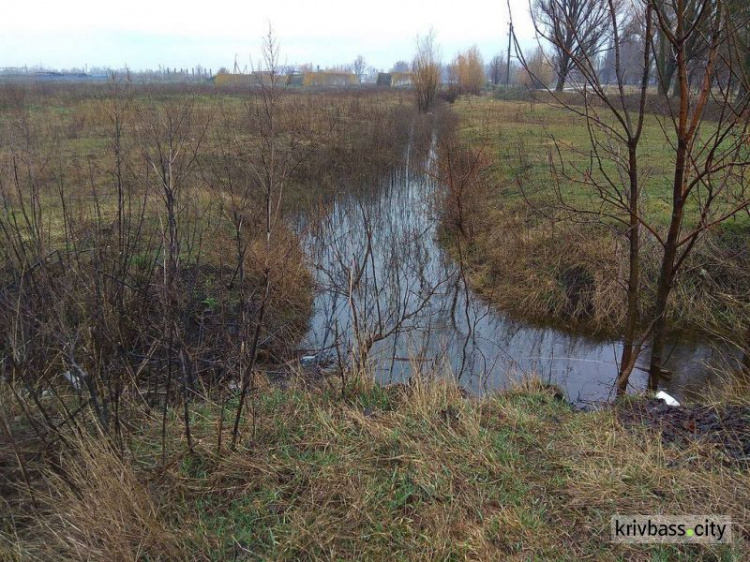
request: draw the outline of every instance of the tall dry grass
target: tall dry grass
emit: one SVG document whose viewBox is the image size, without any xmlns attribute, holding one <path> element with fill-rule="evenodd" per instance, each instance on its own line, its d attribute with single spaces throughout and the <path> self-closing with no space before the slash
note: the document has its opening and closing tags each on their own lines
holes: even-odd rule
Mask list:
<svg viewBox="0 0 750 562">
<path fill-rule="evenodd" d="M 153 495 L 130 462 L 122 460 L 103 435 L 85 435 L 72 441 L 73 450 L 64 455 L 56 468 L 45 473 L 43 486 L 49 492 L 38 495 L 38 517 L 24 532 L 31 536 L 44 537 L 44 540 L 31 541 L 27 550 L 21 549 L 24 558 L 47 560 L 103 560 L 121 561 L 145 559 L 154 560 L 172 560 L 185 559 L 189 554 L 181 547 L 176 533 L 165 525 L 165 513 L 160 513 Z"/>
<path fill-rule="evenodd" d="M 73 447 L 34 482 L 39 507 L 20 525 L 6 524 L 1 547 L 19 559 L 107 560 L 149 558 L 170 560 L 265 559 L 376 559 L 443 560 L 447 558 L 492 559 L 644 559 L 685 557 L 691 559 L 740 559 L 748 550 L 748 476 L 741 466 L 719 462 L 720 452 L 701 443 L 663 444 L 657 430 L 622 426 L 615 409 L 578 414 L 556 397 L 554 390 L 528 378 L 505 394 L 469 399 L 446 373 L 422 372 L 409 383 L 380 388 L 365 376 L 342 397 L 336 378 L 280 389 L 272 385 L 259 384 L 257 438 L 244 442 L 236 451 L 217 455 L 214 429 L 222 412 L 219 403 L 206 403 L 196 412 L 195 447 L 189 452 L 173 443 L 164 468 L 159 461 L 159 417 L 143 416 L 140 435 L 122 454 L 95 431 L 69 437 Z M 609 518 L 616 513 L 718 513 L 733 516 L 736 541 L 731 547 L 615 545 L 609 542 Z M 181 432 L 179 418 L 172 417 L 167 431 L 176 440 Z"/>
</svg>

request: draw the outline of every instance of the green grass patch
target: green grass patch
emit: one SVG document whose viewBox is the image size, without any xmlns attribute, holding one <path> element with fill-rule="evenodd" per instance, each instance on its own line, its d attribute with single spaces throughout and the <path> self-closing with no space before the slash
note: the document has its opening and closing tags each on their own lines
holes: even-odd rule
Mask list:
<svg viewBox="0 0 750 562">
<path fill-rule="evenodd" d="M 552 186 L 557 184 L 564 201 L 573 207 L 589 211 L 601 208 L 601 201 L 590 181 L 586 183 L 586 175 L 602 181 L 604 172 L 619 183 L 618 169 L 603 151 L 603 167 L 600 171 L 593 157 L 591 137 L 585 119 L 557 105 L 538 102 L 520 101 L 500 101 L 488 97 L 457 102 L 453 107 L 461 120 L 460 134 L 463 141 L 474 148 L 483 150 L 491 157 L 490 180 L 495 186 L 496 204 L 512 207 L 525 205 L 518 185 L 520 181 L 533 204 L 549 203 L 554 195 Z M 643 135 L 639 147 L 639 165 L 642 175 L 647 179 L 644 195 L 646 220 L 659 227 L 667 226 L 670 216 L 675 154 L 671 120 L 649 113 L 645 120 Z M 619 142 L 593 127 L 595 140 L 603 146 L 621 145 L 613 149 L 621 153 L 627 149 Z M 695 224 L 696 201 L 690 200 L 686 213 L 688 225 Z M 599 109 L 601 123 L 616 126 L 613 118 L 606 111 Z M 744 215 L 734 222 L 750 228 L 750 219 Z M 552 161 L 557 170 L 554 174 L 549 166 Z"/>
</svg>

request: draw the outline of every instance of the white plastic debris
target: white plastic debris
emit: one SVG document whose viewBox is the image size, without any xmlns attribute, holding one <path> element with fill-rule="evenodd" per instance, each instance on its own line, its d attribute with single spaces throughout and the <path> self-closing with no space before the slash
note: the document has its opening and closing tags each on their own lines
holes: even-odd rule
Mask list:
<svg viewBox="0 0 750 562">
<path fill-rule="evenodd" d="M 74 390 L 78 391 L 83 388 L 83 382 L 79 376 L 70 372 L 71 371 L 65 371 L 62 376 L 70 383 Z"/>
<path fill-rule="evenodd" d="M 300 364 L 304 367 L 306 367 L 313 366 L 317 360 L 317 355 L 309 355 L 307 356 L 302 356 L 300 359 Z"/>
<path fill-rule="evenodd" d="M 658 399 L 663 400 L 668 406 L 679 407 L 680 403 L 673 397 L 667 393 L 663 391 L 659 391 L 655 394 L 655 398 Z"/>
</svg>

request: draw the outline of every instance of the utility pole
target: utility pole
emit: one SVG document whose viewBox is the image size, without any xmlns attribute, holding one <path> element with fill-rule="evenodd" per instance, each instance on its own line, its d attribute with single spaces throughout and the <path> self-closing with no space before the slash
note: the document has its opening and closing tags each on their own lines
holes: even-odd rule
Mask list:
<svg viewBox="0 0 750 562">
<path fill-rule="evenodd" d="M 513 25 L 512 20 L 509 24 L 508 43 L 508 48 L 506 66 L 507 64 L 506 71 L 506 88 L 509 87 L 510 79 L 510 67 L 511 49 L 513 33 Z"/>
</svg>

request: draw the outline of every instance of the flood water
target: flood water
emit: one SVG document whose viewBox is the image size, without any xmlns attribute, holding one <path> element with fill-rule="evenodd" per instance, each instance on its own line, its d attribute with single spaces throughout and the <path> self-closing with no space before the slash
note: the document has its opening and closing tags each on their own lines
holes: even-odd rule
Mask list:
<svg viewBox="0 0 750 562">
<path fill-rule="evenodd" d="M 410 173 L 408 163 L 404 170 L 368 193 L 342 196 L 331 206 L 326 217 L 305 234 L 304 245 L 312 264 L 317 289 L 312 320 L 302 347 L 321 361 L 349 361 L 358 354 L 356 342 L 374 340 L 367 357 L 381 383 L 405 381 L 416 368 L 455 376 L 467 390 L 479 394 L 503 388 L 525 376 L 535 374 L 548 383 L 558 385 L 572 402 L 580 404 L 612 399 L 622 342 L 598 339 L 549 327 L 537 327 L 514 321 L 472 293 L 462 277 L 460 268 L 441 248 L 437 241 L 439 187 L 429 174 Z M 674 375 L 662 383 L 662 389 L 681 399 L 702 393 L 708 384 L 718 383 L 716 372 L 727 361 L 737 361 L 733 354 L 703 342 L 671 342 L 667 367 Z M 646 388 L 648 375 L 642 370 L 635 370 L 630 381 L 633 392 Z M 647 364 L 647 351 L 641 359 L 641 365 Z"/>
</svg>

